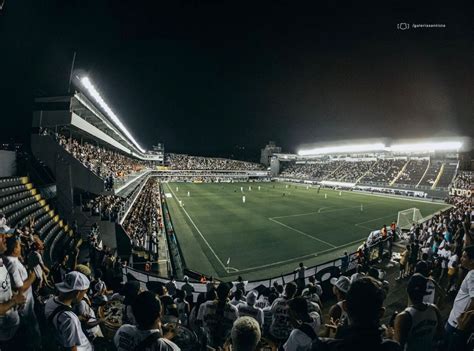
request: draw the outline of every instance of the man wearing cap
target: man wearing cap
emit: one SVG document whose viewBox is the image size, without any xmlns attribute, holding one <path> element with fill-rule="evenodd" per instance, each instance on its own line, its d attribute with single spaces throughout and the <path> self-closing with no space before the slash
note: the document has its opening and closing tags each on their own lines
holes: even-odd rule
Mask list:
<svg viewBox="0 0 474 351">
<path fill-rule="evenodd" d="M 333 292 L 336 297 L 338 302 L 331 307 L 329 311 L 329 316 L 332 320 L 337 321 L 338 319 L 340 323 L 346 320 L 347 314 L 343 306 L 343 302 L 346 297 L 346 295 L 349 290 L 351 283 L 349 278 L 345 276 L 341 276 L 338 278 L 333 277 L 330 281 L 333 286 Z"/>
<path fill-rule="evenodd" d="M 246 297 L 246 302 L 238 303 L 237 307 L 240 317 L 244 316 L 248 316 L 254 318 L 259 324 L 262 328 L 264 319 L 263 314 L 263 310 L 255 306 L 256 301 L 257 297 L 257 291 L 250 291 Z"/>
<path fill-rule="evenodd" d="M 427 304 L 423 302 L 423 297 L 431 292 L 427 291 L 428 278 L 416 272 L 410 279 L 407 286 L 407 290 L 411 303 L 403 312 L 399 313 L 395 319 L 394 328 L 394 340 L 398 341 L 401 347 L 406 351 L 431 351 L 435 345 L 434 340 L 442 338 L 443 329 L 440 312 L 436 306 L 432 304 Z"/>
<path fill-rule="evenodd" d="M 177 345 L 169 340 L 175 335 L 173 330 L 163 335 L 162 325 L 160 317 L 162 313 L 162 307 L 159 299 L 157 295 L 150 291 L 144 291 L 138 295 L 132 305 L 132 310 L 137 322 L 137 326 L 126 324 L 122 325 L 117 331 L 114 337 L 114 343 L 118 351 L 133 351 L 137 350 L 144 351 L 179 351 L 180 349 Z"/>
<path fill-rule="evenodd" d="M 9 342 L 14 336 L 20 324 L 20 319 L 17 308 L 19 306 L 26 302 L 26 297 L 20 293 L 12 293 L 10 277 L 2 258 L 0 258 L 0 346 L 2 350 L 9 350 L 14 348 L 14 344 L 9 346 Z M 0 254 L 3 254 L 6 250 L 5 235 L 0 233 Z"/>
<path fill-rule="evenodd" d="M 228 299 L 230 288 L 230 284 L 221 282 L 216 290 L 217 299 L 203 303 L 199 308 L 197 320 L 201 321 L 208 338 L 208 345 L 214 348 L 222 347 L 230 334 L 234 321 L 239 317 L 237 308 L 230 303 Z"/>
<path fill-rule="evenodd" d="M 57 341 L 61 347 L 74 351 L 89 351 L 93 350 L 93 346 L 88 339 L 82 330 L 81 323 L 77 315 L 72 310 L 72 305 L 78 303 L 82 300 L 90 286 L 89 280 L 84 274 L 74 271 L 65 275 L 64 281 L 55 285 L 60 295 L 51 298 L 46 302 L 45 309 L 45 316 L 55 329 L 56 333 Z"/>
</svg>

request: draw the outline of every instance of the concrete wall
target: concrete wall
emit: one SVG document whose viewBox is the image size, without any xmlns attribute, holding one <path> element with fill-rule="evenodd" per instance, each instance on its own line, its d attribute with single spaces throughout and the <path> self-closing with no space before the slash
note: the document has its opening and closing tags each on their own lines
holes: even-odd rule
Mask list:
<svg viewBox="0 0 474 351">
<path fill-rule="evenodd" d="M 15 176 L 16 174 L 16 152 L 12 151 L 0 150 L 0 177 L 8 177 Z"/>
</svg>

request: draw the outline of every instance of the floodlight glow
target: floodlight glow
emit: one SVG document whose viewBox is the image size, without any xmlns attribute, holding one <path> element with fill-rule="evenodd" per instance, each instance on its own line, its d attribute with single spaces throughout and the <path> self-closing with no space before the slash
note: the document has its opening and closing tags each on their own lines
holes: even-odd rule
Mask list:
<svg viewBox="0 0 474 351">
<path fill-rule="evenodd" d="M 375 143 L 373 144 L 346 145 L 328 147 L 324 147 L 298 151 L 298 156 L 305 156 L 325 154 L 340 153 L 366 152 L 375 151 L 379 151 L 384 150 L 385 146 L 383 143 Z"/>
<path fill-rule="evenodd" d="M 120 120 L 103 99 L 99 93 L 91 82 L 88 77 L 84 77 L 80 79 L 83 86 L 85 87 L 89 94 L 99 105 L 113 121 L 122 131 L 133 143 L 143 154 L 147 151 L 141 147 L 122 123 Z"/>
<path fill-rule="evenodd" d="M 428 152 L 441 151 L 453 151 L 458 150 L 462 147 L 463 143 L 459 141 L 448 141 L 444 142 L 426 142 L 422 143 L 402 144 L 394 145 L 386 149 L 391 151 L 400 152 L 423 152 L 430 151 Z"/>
</svg>

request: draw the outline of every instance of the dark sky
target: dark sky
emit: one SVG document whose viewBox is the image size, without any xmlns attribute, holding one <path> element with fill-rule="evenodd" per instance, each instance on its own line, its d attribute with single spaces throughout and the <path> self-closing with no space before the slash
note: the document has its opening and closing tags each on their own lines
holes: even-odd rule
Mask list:
<svg viewBox="0 0 474 351">
<path fill-rule="evenodd" d="M 258 1 L 247 2 L 233 1 L 173 1 L 29 0 L 19 1 L 8 0 L 0 17 L 0 76 L 2 137 L 10 136 L 20 140 L 28 139 L 33 97 L 63 94 L 66 90 L 73 51 L 77 51 L 76 68 L 86 71 L 109 104 L 139 142 L 147 148 L 159 141 L 164 142 L 168 151 L 227 156 L 239 145 L 245 147 L 245 157 L 256 155 L 268 140 L 274 140 L 288 151 L 296 151 L 298 145 L 325 140 L 386 136 L 395 138 L 449 135 L 473 135 L 473 75 L 473 2 L 457 2 L 457 9 L 446 0 L 441 6 L 429 1 L 426 6 L 399 2 L 395 5 L 373 5 L 362 8 L 358 1 L 347 7 L 340 2 Z M 399 30 L 396 23 L 445 24 L 445 28 L 414 28 Z"/>
</svg>

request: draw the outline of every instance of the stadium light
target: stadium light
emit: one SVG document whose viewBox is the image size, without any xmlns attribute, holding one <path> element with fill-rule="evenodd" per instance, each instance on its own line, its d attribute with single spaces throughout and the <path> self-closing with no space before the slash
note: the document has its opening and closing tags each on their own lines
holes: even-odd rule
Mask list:
<svg viewBox="0 0 474 351">
<path fill-rule="evenodd" d="M 143 154 L 147 151 L 142 148 L 130 133 L 117 116 L 111 109 L 104 100 L 91 82 L 88 77 L 81 77 L 80 80 L 82 84 L 86 89 L 91 97 L 93 98 L 112 120 L 121 130 L 133 143 Z"/>
<path fill-rule="evenodd" d="M 319 155 L 323 154 L 340 153 L 365 152 L 376 151 L 380 151 L 384 150 L 385 146 L 383 143 L 374 143 L 372 144 L 346 145 L 327 147 L 323 147 L 304 150 L 298 151 L 298 155 L 301 156 Z"/>
<path fill-rule="evenodd" d="M 454 151 L 458 150 L 462 147 L 463 143 L 459 141 L 447 141 L 441 142 L 429 142 L 417 143 L 403 144 L 393 145 L 387 148 L 387 151 L 404 152 L 424 152 L 429 151 L 427 152 L 442 151 Z"/>
</svg>

